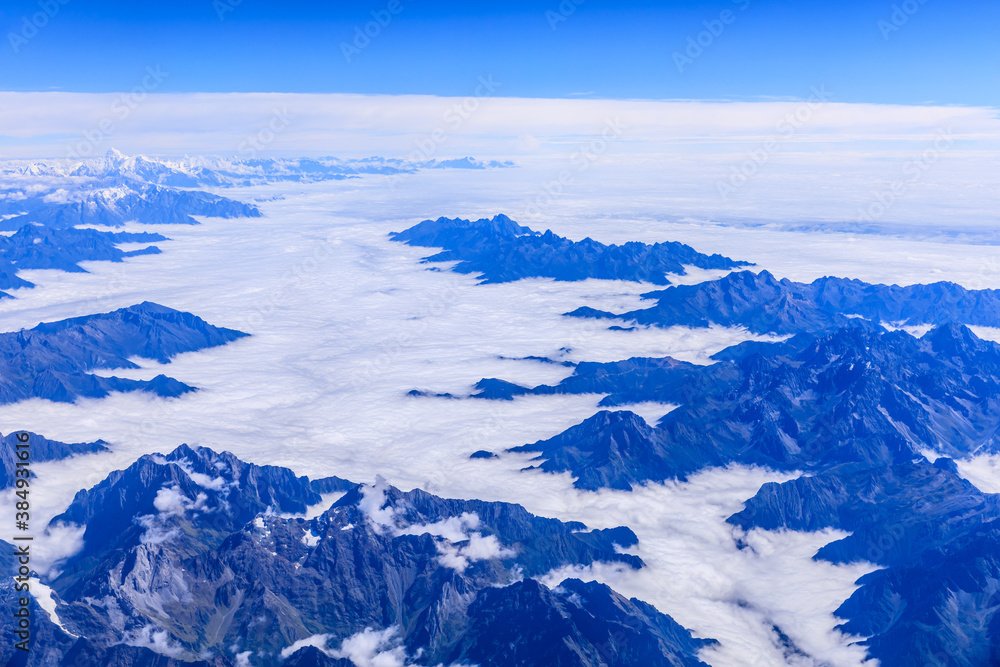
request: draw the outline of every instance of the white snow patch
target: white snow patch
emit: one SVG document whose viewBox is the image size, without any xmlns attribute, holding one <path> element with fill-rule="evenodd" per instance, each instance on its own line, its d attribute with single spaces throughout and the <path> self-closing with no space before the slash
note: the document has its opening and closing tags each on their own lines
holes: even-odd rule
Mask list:
<svg viewBox="0 0 1000 667">
<path fill-rule="evenodd" d="M 66 633 L 77 638 L 78 636 L 68 630 L 61 622 L 56 611 L 57 604 L 52 589 L 36 578 L 29 579 L 29 586 L 33 596 L 39 605 L 47 614 L 52 622 L 62 629 Z"/>
</svg>

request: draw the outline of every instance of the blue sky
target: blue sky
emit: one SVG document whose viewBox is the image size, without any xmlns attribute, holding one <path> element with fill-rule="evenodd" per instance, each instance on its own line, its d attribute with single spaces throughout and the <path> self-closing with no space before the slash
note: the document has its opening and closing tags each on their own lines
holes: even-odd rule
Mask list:
<svg viewBox="0 0 1000 667">
<path fill-rule="evenodd" d="M 141 86 L 147 67 L 158 67 L 168 75 L 156 84 L 156 92 L 333 92 L 464 96 L 474 94 L 479 77 L 493 77 L 501 96 L 743 100 L 809 98 L 812 87 L 824 86 L 841 102 L 1000 106 L 1000 4 L 978 0 L 798 0 L 724 0 L 696 2 L 643 2 L 639 0 L 487 1 L 455 3 L 414 0 L 335 1 L 181 0 L 165 3 L 77 0 L 6 0 L 0 9 L 0 89 L 12 91 L 118 92 Z M 356 37 L 367 27 L 372 37 Z M 373 11 L 386 25 L 374 24 Z"/>
</svg>

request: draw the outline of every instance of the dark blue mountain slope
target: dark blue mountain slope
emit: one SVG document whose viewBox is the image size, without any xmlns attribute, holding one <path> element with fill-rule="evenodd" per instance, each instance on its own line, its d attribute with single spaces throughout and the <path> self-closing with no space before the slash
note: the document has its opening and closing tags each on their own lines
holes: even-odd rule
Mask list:
<svg viewBox="0 0 1000 667">
<path fill-rule="evenodd" d="M 14 555 L 15 549 L 11 543 L 0 540 L 0 567 L 5 576 L 0 577 L 0 601 L 9 616 L 0 625 L 0 663 L 9 667 L 33 667 L 37 665 L 74 665 L 78 663 L 61 661 L 75 642 L 73 638 L 54 624 L 29 591 L 17 590 L 15 576 L 19 576 L 16 570 L 19 564 Z M 25 652 L 15 648 L 15 644 L 25 639 L 14 634 L 20 629 L 16 624 L 14 615 L 21 607 L 20 602 L 23 597 L 28 600 L 30 652 Z M 98 662 L 83 662 L 78 664 L 95 665 L 105 664 Z"/>
<path fill-rule="evenodd" d="M 483 589 L 469 607 L 470 626 L 462 643 L 451 653 L 450 661 L 461 664 L 476 664 L 482 667 L 516 667 L 532 665 L 647 665 L 651 667 L 691 667 L 705 665 L 695 657 L 700 649 L 716 642 L 693 639 L 689 632 L 649 605 L 635 599 L 628 600 L 604 585 L 570 579 L 551 590 L 530 578 L 506 587 Z M 670 653 L 664 653 L 663 646 L 673 647 Z"/>
<path fill-rule="evenodd" d="M 804 477 L 782 484 L 766 484 L 729 522 L 744 528 L 811 530 L 834 527 L 852 534 L 821 549 L 815 557 L 837 563 L 867 561 L 885 567 L 861 578 L 861 587 L 836 612 L 844 620 L 843 631 L 869 638 L 863 642 L 884 667 L 926 664 L 974 666 L 994 664 L 1000 656 L 1000 530 L 1000 496 L 983 493 L 954 472 L 954 462 L 942 458 L 933 465 L 924 460 L 874 468 L 853 465 L 837 466 L 812 477 Z"/>
<path fill-rule="evenodd" d="M 104 314 L 84 316 L 51 323 L 42 323 L 32 329 L 0 334 L 0 404 L 35 398 L 71 403 L 79 397 L 105 397 L 112 391 L 148 391 L 163 396 L 176 396 L 193 389 L 162 374 L 147 382 L 94 375 L 90 372 L 99 369 L 137 368 L 128 358 L 137 356 L 167 363 L 178 354 L 222 345 L 247 335 L 241 332 L 215 327 L 193 315 L 148 302 Z"/>
<path fill-rule="evenodd" d="M 520 225 L 504 215 L 498 215 L 491 220 L 483 219 L 475 221 L 442 218 L 422 222 L 404 231 L 391 234 L 393 240 L 415 246 L 444 248 L 442 252 L 425 258 L 426 262 L 458 261 L 452 270 L 462 273 L 479 274 L 484 283 L 503 283 L 531 277 L 542 277 L 565 281 L 576 281 L 590 278 L 644 281 L 661 285 L 671 284 L 666 274 L 685 274 L 685 265 L 708 269 L 729 269 L 749 265 L 718 255 L 704 255 L 681 243 L 670 242 L 651 245 L 635 242 L 618 245 L 606 245 L 588 238 L 575 242 L 548 231 L 542 234 Z"/>
<path fill-rule="evenodd" d="M 588 394 L 606 394 L 599 404 L 604 408 L 650 401 L 677 403 L 685 402 L 703 394 L 709 387 L 734 380 L 738 371 L 732 365 L 718 364 L 707 367 L 667 358 L 634 358 L 609 363 L 583 362 L 576 365 L 573 374 L 556 385 L 540 385 L 530 389 L 498 379 L 482 379 L 474 386 L 475 392 L 468 397 L 474 398 L 511 400 L 518 395 Z"/>
<path fill-rule="evenodd" d="M 49 439 L 35 433 L 28 433 L 28 441 L 31 463 L 60 460 L 79 454 L 93 453 L 107 451 L 106 443 L 102 440 L 89 443 L 77 443 L 69 444 Z M 11 433 L 6 436 L 0 435 L 0 470 L 4 473 L 0 477 L 0 489 L 9 487 L 14 484 L 17 458 L 17 446 L 21 441 L 17 437 L 25 431 Z"/>
<path fill-rule="evenodd" d="M 656 300 L 656 306 L 617 315 L 585 307 L 566 314 L 579 317 L 620 318 L 646 325 L 704 327 L 715 325 L 742 327 L 759 334 L 789 334 L 821 331 L 853 324 L 860 318 L 874 326 L 884 323 L 899 325 L 938 325 L 955 322 L 976 326 L 1000 327 L 1000 290 L 968 290 L 957 284 L 945 282 L 902 287 L 871 284 L 852 279 L 825 277 L 808 284 L 777 279 L 767 271 L 756 273 L 742 270 L 719 279 L 694 285 L 675 286 L 645 294 L 644 298 Z"/>
<path fill-rule="evenodd" d="M 530 580 L 557 567 L 612 561 L 638 569 L 640 559 L 620 552 L 638 541 L 628 528 L 589 531 L 582 524 L 535 517 L 518 505 L 439 498 L 421 491 L 402 492 L 381 482 L 374 486 L 353 485 L 346 495 L 316 519 L 286 518 L 319 501 L 318 486 L 348 486 L 334 477 L 318 484 L 282 468 L 254 466 L 226 453 L 184 446 L 165 456 L 146 456 L 89 490 L 79 492 L 67 512 L 52 521 L 86 525 L 83 550 L 66 561 L 50 584 L 60 600 L 56 611 L 67 630 L 81 637 L 73 649 L 104 660 L 124 638 L 153 633 L 181 659 L 203 659 L 214 665 L 232 665 L 237 654 L 252 651 L 251 664 L 279 664 L 281 652 L 300 640 L 326 634 L 326 648 L 303 648 L 288 658 L 291 665 L 343 665 L 332 653 L 346 639 L 366 630 L 394 630 L 407 653 L 428 666 L 476 656 L 481 665 L 580 666 L 700 665 L 695 655 L 712 640 L 697 640 L 670 619 L 637 600 L 627 600 L 602 585 L 568 581 L 551 591 Z M 546 628 L 537 627 L 538 619 L 565 619 Z M 510 639 L 524 648 L 508 654 Z"/>
<path fill-rule="evenodd" d="M 669 360 L 631 360 L 610 364 L 580 365 L 575 374 L 556 387 L 540 387 L 535 390 L 504 388 L 505 392 L 609 392 L 605 406 L 648 400 L 680 404 L 653 428 L 631 412 L 601 412 L 553 438 L 515 449 L 538 453 L 543 470 L 574 473 L 579 488 L 629 488 L 636 483 L 682 478 L 700 469 L 735 462 L 760 465 L 780 470 L 823 470 L 842 463 L 887 464 L 912 461 L 928 448 L 956 458 L 997 449 L 996 431 L 1000 425 L 1000 345 L 979 339 L 963 325 L 949 325 L 936 328 L 918 340 L 906 333 L 851 327 L 816 336 L 804 334 L 781 343 L 742 345 L 724 352 L 716 365 L 700 367 Z"/>
<path fill-rule="evenodd" d="M 801 334 L 780 343 L 745 343 L 716 354 L 719 363 L 705 368 L 642 359 L 583 368 L 555 388 L 604 391 L 682 404 L 653 427 L 629 412 L 603 412 L 551 439 L 516 449 L 537 452 L 544 470 L 573 472 L 578 488 L 629 488 L 644 481 L 680 478 L 702 468 L 735 462 L 760 464 L 778 470 L 807 470 L 811 474 L 784 484 L 768 484 L 730 521 L 743 528 L 810 530 L 838 528 L 851 534 L 820 549 L 816 557 L 836 562 L 872 561 L 886 568 L 860 579 L 861 588 L 838 610 L 846 632 L 862 636 L 871 654 L 887 667 L 914 665 L 989 665 L 998 659 L 1000 592 L 1000 498 L 983 493 L 957 475 L 949 458 L 930 465 L 920 453 L 932 449 L 957 458 L 997 450 L 996 432 L 1000 424 L 1000 345 L 977 338 L 967 327 L 951 324 L 937 327 L 920 338 L 856 325 L 817 335 Z"/>
<path fill-rule="evenodd" d="M 140 242 L 144 243 L 167 240 L 163 235 L 148 233 L 113 233 L 87 229 L 65 228 L 60 229 L 26 225 L 10 236 L 0 236 L 0 290 L 34 286 L 16 275 L 17 271 L 32 269 L 56 269 L 68 272 L 86 272 L 78 263 L 84 261 L 105 261 L 120 262 L 127 257 L 149 254 L 157 254 L 161 251 L 156 246 L 130 251 L 122 251 L 116 244 Z M 0 291 L 0 299 L 8 295 Z"/>
<path fill-rule="evenodd" d="M 90 193 L 83 200 L 63 203 L 45 203 L 35 209 L 0 222 L 0 229 L 17 230 L 27 224 L 64 228 L 82 225 L 96 225 L 118 227 L 132 221 L 144 224 L 199 224 L 193 216 L 230 218 L 262 216 L 256 206 L 205 192 L 192 190 L 179 190 L 156 185 L 144 184 L 123 180 L 110 190 L 100 190 Z"/>
</svg>

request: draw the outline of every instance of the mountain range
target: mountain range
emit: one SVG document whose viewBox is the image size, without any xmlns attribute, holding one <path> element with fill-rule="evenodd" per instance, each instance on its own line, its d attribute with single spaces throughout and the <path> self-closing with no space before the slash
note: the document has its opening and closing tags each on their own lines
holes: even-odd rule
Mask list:
<svg viewBox="0 0 1000 667">
<path fill-rule="evenodd" d="M 478 170 L 515 167 L 510 161 L 478 160 L 472 157 L 436 160 L 432 159 L 410 160 L 380 157 L 354 158 L 321 157 L 313 158 L 282 158 L 202 156 L 178 158 L 164 158 L 139 155 L 128 156 L 115 149 L 110 149 L 104 156 L 86 159 L 13 164 L 0 174 L 12 179 L 20 177 L 82 179 L 93 181 L 124 180 L 178 188 L 221 187 L 244 187 L 279 182 L 318 182 L 351 178 L 367 175 L 390 175 L 410 174 L 427 169 L 473 169 Z"/>
<path fill-rule="evenodd" d="M 42 323 L 33 328 L 0 334 L 0 405 L 36 397 L 59 402 L 73 402 L 80 397 L 101 398 L 113 391 L 144 391 L 167 397 L 177 396 L 195 389 L 162 373 L 148 381 L 134 380 L 96 375 L 92 371 L 140 368 L 129 358 L 140 357 L 166 364 L 177 354 L 223 345 L 248 335 L 238 331 L 212 326 L 197 316 L 148 302 L 102 314 L 78 317 L 51 323 Z"/>
<path fill-rule="evenodd" d="M 483 284 L 508 282 L 531 277 L 552 278 L 563 281 L 576 281 L 591 278 L 614 280 L 643 281 L 661 285 L 670 285 L 669 274 L 685 275 L 687 265 L 705 269 L 731 269 L 748 265 L 719 255 L 705 255 L 684 244 L 673 242 L 649 244 L 632 242 L 621 245 L 606 245 L 588 238 L 578 241 L 572 241 L 548 231 L 540 233 L 518 224 L 505 215 L 498 215 L 491 219 L 470 220 L 442 218 L 424 221 L 402 232 L 394 232 L 389 236 L 392 240 L 414 246 L 443 248 L 443 251 L 425 258 L 425 262 L 457 262 L 451 270 L 461 273 L 479 275 Z"/>
<path fill-rule="evenodd" d="M 567 314 L 571 316 L 622 319 L 644 325 L 702 327 L 713 325 L 741 327 L 758 334 L 790 334 L 819 331 L 856 324 L 853 320 L 896 326 L 940 325 L 954 322 L 975 326 L 1000 327 L 1000 290 L 970 290 L 954 283 L 945 282 L 905 286 L 870 284 L 856 279 L 825 277 L 808 284 L 775 278 L 770 272 L 739 271 L 721 278 L 693 285 L 681 285 L 646 293 L 642 298 L 656 301 L 656 305 L 649 308 L 617 314 L 583 307 Z"/>
<path fill-rule="evenodd" d="M 29 269 L 55 269 L 67 272 L 86 272 L 78 263 L 85 261 L 102 261 L 121 262 L 127 257 L 161 253 L 160 249 L 154 245 L 132 251 L 123 251 L 116 246 L 122 243 L 146 243 L 168 240 L 165 236 L 152 233 L 106 232 L 88 228 L 54 228 L 28 224 L 9 236 L 0 236 L 0 290 L 31 287 L 35 285 L 17 276 L 18 271 Z M 1 290 L 0 299 L 13 297 Z"/>
<path fill-rule="evenodd" d="M 309 481 L 284 468 L 248 464 L 230 454 L 183 446 L 165 456 L 147 455 L 88 490 L 80 491 L 65 513 L 53 519 L 52 525 L 84 525 L 83 546 L 47 581 L 57 601 L 53 615 L 37 610 L 48 660 L 65 661 L 84 655 L 92 664 L 171 665 L 193 660 L 212 665 L 410 664 L 407 655 L 425 664 L 498 666 L 539 665 L 696 666 L 698 650 L 715 642 L 697 638 L 646 603 L 625 598 L 603 585 L 570 580 L 551 590 L 534 580 L 560 566 L 604 561 L 641 569 L 642 560 L 622 552 L 638 538 L 627 528 L 590 530 L 580 523 L 535 517 L 516 504 L 443 499 L 421 491 L 402 492 L 384 482 L 361 486 L 336 477 Z M 327 509 L 308 519 L 306 512 L 316 504 Z M 5 640 L 0 656 L 10 657 L 11 642 Z M 327 507 L 321 494 L 339 494 Z"/>
</svg>

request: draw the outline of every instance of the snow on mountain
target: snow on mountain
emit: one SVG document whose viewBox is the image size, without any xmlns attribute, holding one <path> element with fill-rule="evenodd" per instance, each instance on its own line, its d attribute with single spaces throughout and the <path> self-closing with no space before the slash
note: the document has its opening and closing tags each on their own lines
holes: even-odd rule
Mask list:
<svg viewBox="0 0 1000 667">
<path fill-rule="evenodd" d="M 277 664 L 305 650 L 292 664 L 327 664 L 320 656 L 358 663 L 362 643 L 370 653 L 419 656 L 421 664 L 540 665 L 703 665 L 695 655 L 713 640 L 700 640 L 648 604 L 625 598 L 600 584 L 569 580 L 551 590 L 533 580 L 558 567 L 608 562 L 641 569 L 641 559 L 621 552 L 637 540 L 628 528 L 589 530 L 582 524 L 538 517 L 513 504 L 444 499 L 419 491 L 405 493 L 387 485 L 365 486 L 338 480 L 311 481 L 283 468 L 248 464 L 227 453 L 182 446 L 166 456 L 149 455 L 76 496 L 72 505 L 52 523 L 85 525 L 83 549 L 66 560 L 49 582 L 63 630 L 47 627 L 54 637 L 47 651 L 65 658 L 81 652 L 101 661 L 112 659 L 117 646 L 127 644 L 173 658 L 206 660 L 215 665 L 235 665 L 252 653 L 254 664 Z M 314 520 L 281 518 L 280 513 L 301 512 L 332 485 L 349 488 L 347 494 Z M 458 569 L 442 555 L 454 549 L 469 553 L 467 566 Z M 306 533 L 319 537 L 313 545 L 301 539 Z M 0 648 L 0 656 L 10 657 L 10 642 Z M 483 548 L 486 543 L 506 545 L 504 549 Z M 301 662 L 307 654 L 318 662 Z"/>
<path fill-rule="evenodd" d="M 390 175 L 410 174 L 425 169 L 465 169 L 482 170 L 514 167 L 514 163 L 491 160 L 481 161 L 471 157 L 456 159 L 415 161 L 378 157 L 351 159 L 331 157 L 309 158 L 258 158 L 244 159 L 225 157 L 198 156 L 172 159 L 151 157 L 141 155 L 127 156 L 112 147 L 104 156 L 80 160 L 66 160 L 32 163 L 12 162 L 0 170 L 0 176 L 60 177 L 103 182 L 123 179 L 129 181 L 182 188 L 247 186 L 285 181 L 308 182 L 345 179 L 365 175 Z"/>
</svg>

